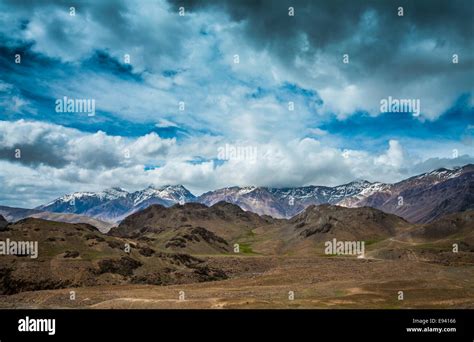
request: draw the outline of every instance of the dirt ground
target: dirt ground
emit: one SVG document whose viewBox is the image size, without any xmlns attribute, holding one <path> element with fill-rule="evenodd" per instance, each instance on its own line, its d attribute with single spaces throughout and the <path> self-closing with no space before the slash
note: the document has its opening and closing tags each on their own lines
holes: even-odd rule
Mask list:
<svg viewBox="0 0 474 342">
<path fill-rule="evenodd" d="M 242 257 L 224 256 L 226 257 L 208 257 L 208 265 L 221 267 L 231 278 L 221 281 L 168 286 L 130 285 L 100 286 L 28 292 L 24 292 L 9 296 L 0 296 L 0 308 L 81 308 L 100 309 L 117 308 L 140 309 L 148 308 L 177 309 L 183 308 L 200 309 L 245 308 L 410 308 L 474 308 L 474 265 L 447 266 L 410 260 L 390 260 L 360 259 L 341 257 L 308 257 L 304 258 L 288 257 L 248 256 Z M 71 291 L 75 291 L 75 300 L 70 299 Z M 403 300 L 400 300 L 400 291 L 403 291 Z"/>
</svg>

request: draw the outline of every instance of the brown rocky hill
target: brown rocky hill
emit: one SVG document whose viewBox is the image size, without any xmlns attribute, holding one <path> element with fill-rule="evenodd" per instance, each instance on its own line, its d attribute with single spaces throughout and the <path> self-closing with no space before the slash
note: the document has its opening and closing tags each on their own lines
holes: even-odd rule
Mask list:
<svg viewBox="0 0 474 342">
<path fill-rule="evenodd" d="M 183 205 L 175 205 L 169 208 L 159 205 L 153 205 L 143 210 L 133 214 L 124 219 L 117 227 L 111 230 L 110 234 L 115 236 L 132 237 L 137 237 L 147 233 L 161 233 L 167 230 L 194 227 L 200 227 L 205 229 L 217 236 L 227 240 L 232 240 L 259 226 L 271 223 L 273 219 L 266 217 L 261 217 L 254 213 L 245 211 L 236 205 L 224 202 L 219 202 L 209 207 L 203 204 L 195 203 L 187 203 Z"/>
<path fill-rule="evenodd" d="M 326 240 L 329 238 L 336 237 L 340 239 L 355 240 L 381 239 L 393 236 L 406 229 L 409 225 L 405 220 L 394 215 L 385 213 L 379 210 L 368 207 L 354 208 L 347 208 L 334 205 L 324 205 L 316 206 L 312 205 L 305 209 L 306 210 L 288 221 L 295 233 L 303 238 L 313 238 L 317 240 Z"/>
<path fill-rule="evenodd" d="M 96 228 L 86 224 L 72 224 L 32 218 L 27 218 L 7 226 L 6 230 L 0 231 L 0 241 L 38 241 L 38 257 L 35 259 L 28 256 L 4 255 L 0 256 L 0 294 L 9 294 L 26 291 L 58 288 L 130 283 L 160 284 L 188 283 L 221 279 L 227 277 L 222 271 L 208 267 L 204 261 L 186 254 L 164 253 L 154 250 L 144 241 L 139 242 L 101 234 Z M 130 245 L 130 252 L 127 251 L 126 244 Z"/>
<path fill-rule="evenodd" d="M 412 228 L 395 236 L 383 241 L 378 244 L 368 253 L 368 257 L 397 260 L 404 259 L 449 265 L 459 264 L 464 265 L 470 265 L 474 264 L 474 210 L 469 210 L 464 212 L 456 213 L 447 215 L 431 223 L 414 225 Z"/>
<path fill-rule="evenodd" d="M 1 214 L 0 217 L 0 231 L 5 229 L 7 227 L 8 223 L 8 222 Z"/>
<path fill-rule="evenodd" d="M 155 205 L 129 216 L 108 234 L 102 234 L 93 226 L 86 224 L 73 224 L 28 218 L 7 225 L 0 232 L 0 241 L 38 241 L 39 255 L 37 259 L 23 256 L 1 255 L 0 260 L 0 294 L 10 294 L 25 291 L 72 287 L 136 283 L 164 285 L 190 283 L 223 279 L 228 276 L 219 263 L 231 267 L 225 263 L 227 256 L 217 261 L 216 257 L 234 253 L 232 244 L 239 243 L 243 254 L 259 254 L 263 256 L 311 256 L 324 254 L 324 243 L 335 238 L 339 241 L 364 241 L 366 245 L 366 257 L 380 259 L 409 259 L 446 264 L 474 262 L 474 236 L 473 232 L 474 212 L 470 211 L 449 215 L 429 224 L 413 225 L 401 218 L 372 208 L 349 208 L 332 205 L 311 206 L 290 220 L 277 220 L 244 211 L 235 205 L 221 202 L 209 207 L 195 203 L 174 206 L 170 208 Z M 461 253 L 452 253 L 453 242 L 459 243 Z M 125 250 L 128 243 L 130 251 Z"/>
<path fill-rule="evenodd" d="M 273 253 L 291 255 L 324 254 L 324 243 L 335 238 L 340 241 L 364 241 L 369 244 L 392 237 L 411 228 L 411 224 L 396 215 L 385 213 L 379 210 L 367 207 L 355 208 L 349 208 L 333 205 L 324 204 L 319 206 L 311 205 L 302 212 L 289 220 L 281 220 L 265 228 L 261 228 L 255 232 L 263 234 L 255 241 L 254 250 L 263 253 L 268 253 L 270 248 L 274 248 Z"/>
<path fill-rule="evenodd" d="M 417 226 L 413 229 L 401 235 L 400 239 L 417 242 L 420 241 L 425 242 L 429 242 L 446 240 L 454 242 L 458 241 L 463 243 L 464 245 L 471 243 L 474 252 L 474 210 L 470 210 L 464 212 L 456 213 L 447 215 L 433 222 L 426 224 Z"/>
</svg>

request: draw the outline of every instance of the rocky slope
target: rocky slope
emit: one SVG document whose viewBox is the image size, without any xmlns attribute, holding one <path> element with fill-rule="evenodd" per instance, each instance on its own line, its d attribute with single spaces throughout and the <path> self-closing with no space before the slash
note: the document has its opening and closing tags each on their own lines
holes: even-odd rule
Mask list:
<svg viewBox="0 0 474 342">
<path fill-rule="evenodd" d="M 385 213 L 379 210 L 367 207 L 355 208 L 348 208 L 330 205 L 325 205 L 315 206 L 313 205 L 305 209 L 305 211 L 288 221 L 292 229 L 300 236 L 304 238 L 312 237 L 319 241 L 325 241 L 331 238 L 335 237 L 346 240 L 377 240 L 396 235 L 410 226 L 406 221 L 399 217 L 394 215 Z"/>
<path fill-rule="evenodd" d="M 153 205 L 144 210 L 131 215 L 126 218 L 115 228 L 110 231 L 111 235 L 125 237 L 139 237 L 148 234 L 159 234 L 175 230 L 194 228 L 202 228 L 216 236 L 224 239 L 228 241 L 235 239 L 253 229 L 257 227 L 272 223 L 273 219 L 269 217 L 261 217 L 254 213 L 245 211 L 236 205 L 224 202 L 219 202 L 210 207 L 199 203 L 187 203 L 183 205 L 177 204 L 169 208 L 159 205 Z"/>
<path fill-rule="evenodd" d="M 325 257 L 324 243 L 333 239 L 340 241 L 363 241 L 366 245 L 366 258 L 422 261 L 447 265 L 455 264 L 459 265 L 474 264 L 474 210 L 450 215 L 428 224 L 411 224 L 399 217 L 368 207 L 350 208 L 333 205 L 311 205 L 291 219 L 273 219 L 242 210 L 238 205 L 220 202 L 210 207 L 197 203 L 178 204 L 171 207 L 152 205 L 127 217 L 107 234 L 102 234 L 90 225 L 56 222 L 33 218 L 27 218 L 7 225 L 0 216 L 0 241 L 37 241 L 39 248 L 38 259 L 33 259 L 26 256 L 2 255 L 0 259 L 0 294 L 12 294 L 18 292 L 60 288 L 132 283 L 161 285 L 191 283 L 225 279 L 234 262 L 227 263 L 227 258 L 253 256 L 274 258 L 289 257 Z M 459 245 L 460 253 L 452 253 L 453 242 Z M 239 252 L 235 252 L 234 244 L 239 245 Z M 350 255 L 343 257 L 352 258 L 357 256 Z"/>
<path fill-rule="evenodd" d="M 431 222 L 447 214 L 459 212 L 471 209 L 474 209 L 474 165 L 467 165 L 461 168 L 451 170 L 445 169 L 440 169 L 405 180 L 389 186 L 383 191 L 377 192 L 353 202 L 348 205 L 352 207 L 365 206 L 370 206 L 402 217 L 413 223 L 422 223 Z"/>
<path fill-rule="evenodd" d="M 6 230 L 0 231 L 0 241 L 38 241 L 38 258 L 34 259 L 28 256 L 4 255 L 0 256 L 0 294 L 10 294 L 18 292 L 69 287 L 75 287 L 130 283 L 153 284 L 157 285 L 206 281 L 227 278 L 222 271 L 208 267 L 203 260 L 181 253 L 164 253 L 153 250 L 145 241 L 138 242 L 105 235 L 100 233 L 92 226 L 85 224 L 70 224 L 31 218 L 27 218 L 7 226 Z M 131 248 L 128 252 L 127 245 Z"/>
<path fill-rule="evenodd" d="M 5 230 L 7 226 L 9 223 L 1 214 L 0 216 L 0 231 Z"/>
</svg>

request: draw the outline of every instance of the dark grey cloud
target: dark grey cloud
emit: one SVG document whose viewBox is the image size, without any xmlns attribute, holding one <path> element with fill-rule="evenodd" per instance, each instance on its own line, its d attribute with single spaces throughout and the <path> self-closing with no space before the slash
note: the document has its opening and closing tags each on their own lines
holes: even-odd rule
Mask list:
<svg viewBox="0 0 474 342">
<path fill-rule="evenodd" d="M 381 59 L 372 56 L 389 52 L 394 53 L 404 38 L 413 34 L 419 34 L 435 38 L 440 45 L 450 41 L 463 46 L 473 46 L 472 35 L 474 28 L 472 19 L 474 12 L 474 2 L 466 0 L 446 1 L 442 0 L 398 1 L 383 0 L 361 1 L 333 0 L 310 0 L 280 1 L 262 0 L 256 1 L 240 0 L 168 0 L 175 7 L 184 6 L 189 10 L 197 12 L 204 9 L 223 9 L 234 21 L 247 21 L 248 39 L 253 40 L 256 46 L 263 48 L 274 48 L 285 57 L 291 57 L 294 52 L 292 48 L 299 32 L 307 33 L 313 48 L 323 50 L 334 44 L 344 43 L 358 33 L 358 26 L 362 20 L 367 22 L 368 29 L 374 29 L 370 40 L 365 40 L 361 37 L 359 48 L 363 51 L 370 47 L 376 47 L 375 51 L 365 51 L 364 57 L 370 62 L 377 64 L 385 63 L 387 56 Z M 295 17 L 288 17 L 288 6 L 295 7 Z M 399 6 L 404 7 L 404 17 L 399 17 L 396 11 Z M 381 24 L 376 27 L 372 25 L 374 20 L 378 20 Z"/>
<path fill-rule="evenodd" d="M 447 103 L 456 100 L 451 93 L 440 105 L 439 86 L 446 83 L 452 84 L 458 92 L 473 92 L 474 64 L 474 20 L 474 2 L 467 0 L 445 1 L 441 0 L 397 1 L 382 0 L 356 1 L 298 0 L 290 1 L 186 0 L 169 0 L 174 8 L 184 6 L 189 11 L 197 13 L 201 11 L 221 11 L 228 14 L 232 20 L 245 24 L 244 40 L 255 49 L 269 51 L 281 60 L 284 65 L 295 73 L 295 77 L 300 82 L 307 82 L 318 88 L 342 83 L 359 85 L 364 93 L 374 93 L 374 105 L 380 99 L 380 95 L 375 95 L 377 88 L 386 88 L 387 94 L 402 90 L 404 98 L 412 94 L 425 100 L 427 111 L 437 112 L 430 117 L 440 115 L 439 111 L 448 109 Z M 315 68 L 331 70 L 331 66 L 337 68 L 338 76 L 333 72 L 317 72 L 317 76 L 307 77 Z M 346 52 L 350 57 L 350 65 L 342 65 L 342 56 Z M 452 54 L 458 54 L 460 62 L 453 68 Z M 288 6 L 295 7 L 295 17 L 288 16 Z M 397 13 L 399 5 L 403 7 L 405 16 L 399 17 Z M 296 58 L 307 63 L 296 63 Z"/>
<path fill-rule="evenodd" d="M 10 39 L 27 42 L 33 39 L 33 50 L 40 52 L 50 57 L 58 57 L 67 61 L 75 61 L 84 59 L 94 55 L 97 50 L 109 50 L 122 58 L 125 53 L 135 54 L 139 53 L 143 59 L 141 68 L 149 68 L 153 65 L 168 63 L 181 56 L 182 52 L 182 45 L 175 43 L 186 39 L 186 27 L 174 18 L 167 15 L 166 7 L 158 7 L 146 1 L 131 2 L 123 0 L 103 0 L 99 1 L 87 0 L 77 2 L 48 0 L 41 1 L 13 0 L 5 0 L 0 3 L 0 12 L 9 13 L 9 18 L 0 18 L 0 22 L 4 26 L 9 26 Z M 151 23 L 149 18 L 144 18 L 143 14 L 151 10 L 156 16 L 156 21 Z M 69 15 L 71 6 L 75 8 L 75 17 Z M 155 25 L 156 30 L 150 30 L 151 24 Z M 143 20 L 133 21 L 141 16 Z M 138 65 L 136 59 L 133 64 Z"/>
<path fill-rule="evenodd" d="M 61 151 L 54 151 L 53 154 L 50 148 L 52 146 L 43 146 L 35 143 L 33 144 L 19 144 L 10 148 L 6 148 L 4 147 L 0 148 L 0 159 L 35 167 L 41 164 L 57 167 L 62 167 L 68 164 L 68 161 L 60 153 Z"/>
<path fill-rule="evenodd" d="M 146 135 L 134 140 L 127 140 L 120 137 L 110 136 L 100 131 L 94 134 L 88 134 L 72 129 L 61 126 L 30 121 L 19 120 L 15 122 L 0 121 L 0 161 L 12 162 L 32 167 L 45 166 L 56 168 L 63 168 L 70 165 L 92 170 L 109 169 L 145 163 L 150 159 L 157 159 L 165 156 L 174 143 L 172 139 L 161 139 L 157 134 L 153 133 Z"/>
</svg>

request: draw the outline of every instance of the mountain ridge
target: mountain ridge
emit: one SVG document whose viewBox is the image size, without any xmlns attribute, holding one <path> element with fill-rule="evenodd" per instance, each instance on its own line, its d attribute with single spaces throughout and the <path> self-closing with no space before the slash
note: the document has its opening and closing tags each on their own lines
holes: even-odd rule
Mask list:
<svg viewBox="0 0 474 342">
<path fill-rule="evenodd" d="M 236 204 L 244 210 L 277 218 L 290 218 L 298 214 L 310 205 L 333 204 L 352 208 L 357 207 L 369 206 L 389 213 L 393 213 L 415 223 L 429 222 L 448 213 L 474 208 L 474 164 L 469 164 L 451 169 L 439 168 L 432 171 L 413 176 L 395 183 L 370 182 L 365 180 L 357 180 L 333 187 L 312 185 L 297 187 L 285 187 L 281 188 L 250 186 L 242 187 L 234 186 L 208 191 L 197 197 L 182 185 L 151 186 L 131 193 L 119 187 L 112 188 L 99 192 L 81 192 L 65 195 L 47 204 L 35 208 L 44 211 L 80 214 L 107 222 L 118 223 L 128 216 L 153 204 L 158 204 L 168 207 L 181 203 L 197 202 L 210 206 L 222 201 Z"/>
</svg>

